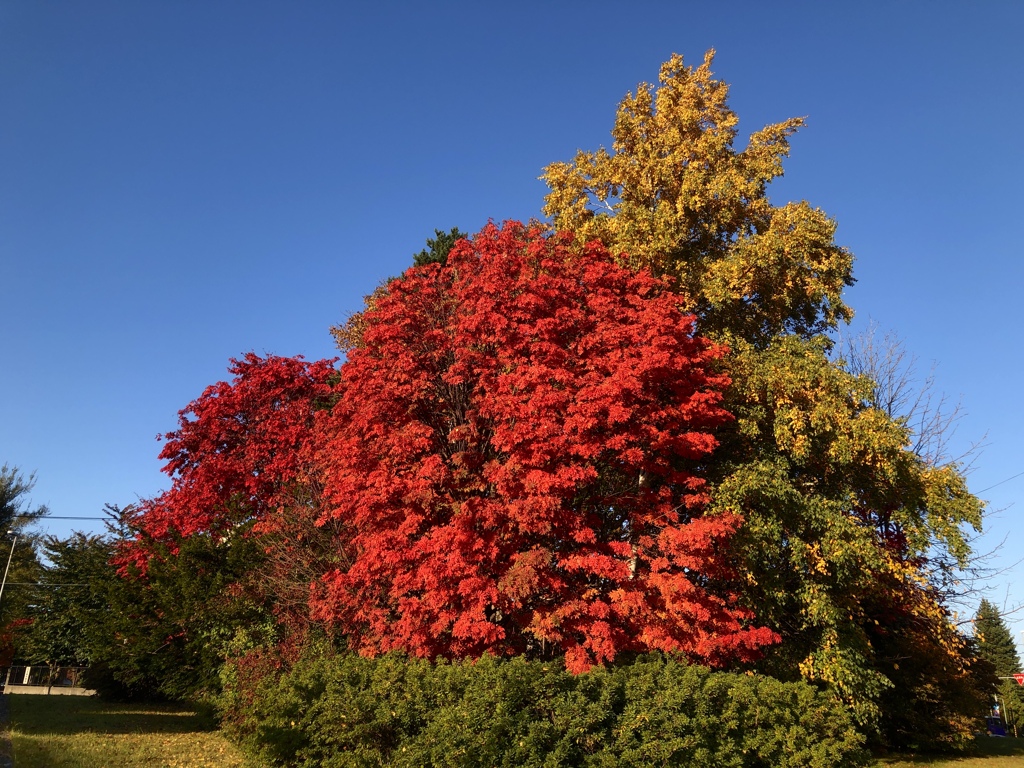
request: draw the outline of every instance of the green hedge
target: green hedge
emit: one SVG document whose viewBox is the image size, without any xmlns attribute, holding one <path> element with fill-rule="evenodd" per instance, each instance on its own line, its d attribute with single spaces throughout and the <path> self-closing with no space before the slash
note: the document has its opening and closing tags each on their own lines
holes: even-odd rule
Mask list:
<svg viewBox="0 0 1024 768">
<path fill-rule="evenodd" d="M 784 683 L 762 676 L 715 672 L 657 656 L 643 657 L 630 664 L 573 677 L 560 664 L 486 657 L 476 662 L 432 663 L 393 655 L 372 660 L 350 655 L 308 652 L 286 672 L 260 659 L 242 660 L 228 667 L 224 704 L 224 728 L 249 750 L 270 765 L 333 768 L 372 766 L 490 766 L 576 766 L 619 768 L 658 766 L 698 766 L 702 768 L 822 768 L 864 765 L 863 741 L 848 713 L 828 696 L 803 683 Z"/>
</svg>

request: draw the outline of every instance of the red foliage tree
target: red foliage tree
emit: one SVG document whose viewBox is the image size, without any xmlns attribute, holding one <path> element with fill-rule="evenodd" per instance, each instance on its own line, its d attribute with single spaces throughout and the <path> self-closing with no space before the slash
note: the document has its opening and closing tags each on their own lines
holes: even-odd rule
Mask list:
<svg viewBox="0 0 1024 768">
<path fill-rule="evenodd" d="M 232 360 L 229 369 L 234 381 L 213 384 L 179 413 L 179 429 L 167 434 L 160 458 L 168 461 L 163 470 L 174 479 L 171 489 L 153 499 L 140 503 L 127 524 L 138 533 L 135 543 L 123 548 L 117 559 L 123 567 L 130 563 L 142 570 L 155 542 L 174 548 L 175 538 L 204 534 L 224 535 L 242 525 L 268 532 L 279 529 L 287 519 L 293 532 L 297 507 L 308 506 L 319 496 L 310 450 L 316 411 L 331 408 L 338 378 L 333 359 L 308 362 L 299 357 L 258 356 L 250 352 L 239 360 Z M 318 513 L 318 509 L 304 516 L 309 529 Z"/>
<path fill-rule="evenodd" d="M 340 625 L 352 645 L 367 655 L 398 648 L 419 656 L 469 656 L 484 653 L 565 652 L 567 667 L 578 672 L 626 651 L 667 650 L 713 664 L 732 658 L 749 658 L 775 635 L 747 625 L 750 615 L 707 588 L 727 572 L 718 550 L 742 521 L 735 515 L 705 516 L 701 465 L 717 444 L 712 431 L 730 416 L 718 405 L 728 380 L 707 368 L 724 350 L 693 334 L 693 318 L 681 314 L 663 281 L 619 267 L 596 241 L 580 251 L 566 238 L 508 222 L 455 245 L 446 264 L 409 269 L 364 313 L 363 345 L 353 350 L 342 370 L 346 386 L 321 437 L 328 515 L 351 532 L 352 565 L 326 574 L 314 599 L 313 614 Z"/>
</svg>

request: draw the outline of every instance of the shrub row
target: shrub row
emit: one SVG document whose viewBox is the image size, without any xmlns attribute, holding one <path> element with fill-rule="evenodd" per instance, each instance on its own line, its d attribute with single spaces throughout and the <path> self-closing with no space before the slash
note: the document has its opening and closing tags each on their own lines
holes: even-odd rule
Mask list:
<svg viewBox="0 0 1024 768">
<path fill-rule="evenodd" d="M 276 670 L 274 664 L 237 662 L 226 669 L 224 727 L 248 750 L 270 765 L 334 768 L 373 766 L 505 766 L 519 768 L 558 766 L 616 767 L 689 766 L 732 768 L 822 768 L 864 765 L 863 741 L 847 711 L 823 693 L 804 683 L 785 683 L 762 676 L 715 672 L 656 656 L 641 657 L 630 664 L 572 676 L 558 663 L 486 657 L 475 662 L 433 663 L 394 655 L 373 659 L 320 651 L 306 653 L 287 671 Z"/>
</svg>

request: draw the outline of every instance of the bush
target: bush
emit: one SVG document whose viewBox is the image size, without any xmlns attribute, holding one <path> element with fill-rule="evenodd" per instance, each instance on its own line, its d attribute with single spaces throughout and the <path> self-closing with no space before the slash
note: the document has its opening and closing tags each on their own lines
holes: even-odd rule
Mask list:
<svg viewBox="0 0 1024 768">
<path fill-rule="evenodd" d="M 391 766 L 406 768 L 471 766 L 624 768 L 654 766 L 721 766 L 725 768 L 823 768 L 864 765 L 863 740 L 847 711 L 825 694 L 804 683 L 784 683 L 762 676 L 715 672 L 658 656 L 645 656 L 627 665 L 572 676 L 558 663 L 485 657 L 475 662 L 434 663 L 391 655 L 372 660 L 315 646 L 289 666 L 257 653 L 235 661 L 227 669 L 224 704 L 224 728 L 251 752 L 270 765 L 335 768 Z"/>
</svg>

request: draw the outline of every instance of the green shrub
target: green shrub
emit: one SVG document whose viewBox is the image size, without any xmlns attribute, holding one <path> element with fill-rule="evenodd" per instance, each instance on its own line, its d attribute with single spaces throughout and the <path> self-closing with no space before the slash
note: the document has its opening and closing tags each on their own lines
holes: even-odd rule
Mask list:
<svg viewBox="0 0 1024 768">
<path fill-rule="evenodd" d="M 468 768 L 472 766 L 625 768 L 655 766 L 721 766 L 725 768 L 823 768 L 864 765 L 863 740 L 846 710 L 806 683 L 785 683 L 761 676 L 715 672 L 657 656 L 642 657 L 630 664 L 574 676 L 555 663 L 486 657 L 475 662 L 435 663 L 392 655 L 372 660 L 313 646 L 293 664 L 279 668 L 264 657 L 247 657 L 233 664 L 225 688 L 224 728 L 251 752 L 270 765 L 335 768 L 372 766 Z"/>
</svg>

